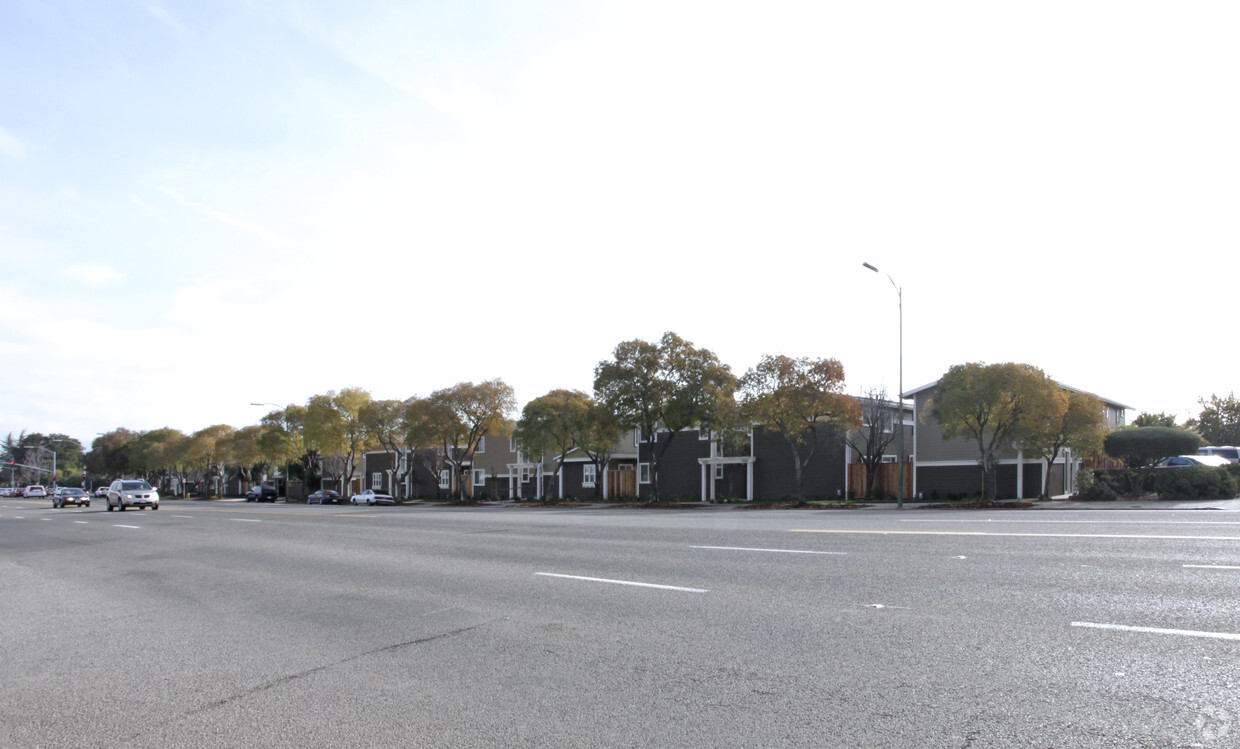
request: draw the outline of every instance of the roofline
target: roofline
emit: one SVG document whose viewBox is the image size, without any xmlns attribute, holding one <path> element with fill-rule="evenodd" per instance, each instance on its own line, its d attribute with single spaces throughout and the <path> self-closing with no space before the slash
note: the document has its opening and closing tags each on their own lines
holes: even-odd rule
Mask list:
<svg viewBox="0 0 1240 749">
<path fill-rule="evenodd" d="M 1114 407 L 1124 410 L 1137 410 L 1132 406 L 1124 404 L 1112 399 L 1107 398 L 1096 393 L 1071 386 L 1057 380 L 1052 380 L 1061 388 L 1073 392 L 1095 396 L 1105 404 Z M 917 394 L 933 388 L 937 386 L 940 380 L 936 380 L 916 388 L 906 391 L 903 395 L 904 398 L 913 398 Z"/>
</svg>

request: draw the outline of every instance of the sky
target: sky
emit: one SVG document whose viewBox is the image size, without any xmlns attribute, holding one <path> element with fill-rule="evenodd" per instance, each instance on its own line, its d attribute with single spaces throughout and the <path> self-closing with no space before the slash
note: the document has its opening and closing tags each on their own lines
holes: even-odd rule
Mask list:
<svg viewBox="0 0 1240 749">
<path fill-rule="evenodd" d="M 626 339 L 654 340 L 669 330 L 715 353 L 740 376 L 767 354 L 840 359 L 850 393 L 927 385 L 956 363 L 1017 361 L 1141 412 L 1197 416 L 1200 398 L 1235 390 L 1240 174 L 1240 6 L 1230 0 L 994 2 L 990 0 L 735 3 L 728 0 L 415 2 L 292 0 L 4 0 L 0 19 L 0 430 L 69 434 L 86 444 L 107 430 L 255 425 L 267 411 L 329 391 L 361 386 L 377 398 L 419 397 L 460 382 L 503 378 L 522 404 L 557 387 L 591 391 L 594 367 Z"/>
</svg>

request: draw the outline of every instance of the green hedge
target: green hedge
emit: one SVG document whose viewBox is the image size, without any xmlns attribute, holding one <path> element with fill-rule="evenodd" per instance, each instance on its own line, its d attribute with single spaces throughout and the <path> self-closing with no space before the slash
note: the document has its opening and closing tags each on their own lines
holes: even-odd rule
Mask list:
<svg viewBox="0 0 1240 749">
<path fill-rule="evenodd" d="M 1128 495 L 1158 494 L 1162 499 L 1226 499 L 1235 498 L 1240 490 L 1240 463 L 1223 467 L 1194 466 L 1190 467 L 1138 469 L 1113 469 L 1093 471 L 1093 482 L 1080 495 L 1086 499 L 1113 499 L 1117 495 Z"/>
</svg>

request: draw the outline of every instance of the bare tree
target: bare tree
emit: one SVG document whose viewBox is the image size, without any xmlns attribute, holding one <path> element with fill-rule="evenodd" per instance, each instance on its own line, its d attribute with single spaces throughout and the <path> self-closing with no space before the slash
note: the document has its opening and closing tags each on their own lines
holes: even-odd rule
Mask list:
<svg viewBox="0 0 1240 749">
<path fill-rule="evenodd" d="M 845 442 L 850 448 L 858 453 L 860 461 L 866 468 L 866 478 L 864 492 L 864 498 L 868 500 L 873 499 L 873 489 L 878 468 L 887 449 L 897 437 L 896 424 L 903 421 L 896 418 L 901 406 L 888 401 L 886 387 L 868 388 L 858 400 L 861 411 L 861 427 L 845 436 Z"/>
</svg>

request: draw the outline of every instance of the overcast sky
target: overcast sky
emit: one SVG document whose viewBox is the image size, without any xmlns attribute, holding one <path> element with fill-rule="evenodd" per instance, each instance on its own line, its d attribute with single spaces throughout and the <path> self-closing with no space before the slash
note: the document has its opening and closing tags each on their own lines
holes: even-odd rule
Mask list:
<svg viewBox="0 0 1240 749">
<path fill-rule="evenodd" d="M 271 408 L 353 385 L 384 399 L 423 395 L 458 382 L 504 378 L 523 403 L 559 386 L 591 391 L 594 367 L 621 341 L 675 331 L 743 373 L 765 353 L 840 359 L 852 393 L 899 380 L 896 282 L 904 289 L 904 389 L 930 383 L 955 363 L 1020 361 L 1140 411 L 1196 416 L 1199 398 L 1235 389 L 1240 197 L 1240 6 L 1233 1 L 851 2 L 518 2 L 6 0 L 0 8 L 0 431 L 66 432 L 86 444 L 107 430 L 253 425 Z"/>
</svg>

